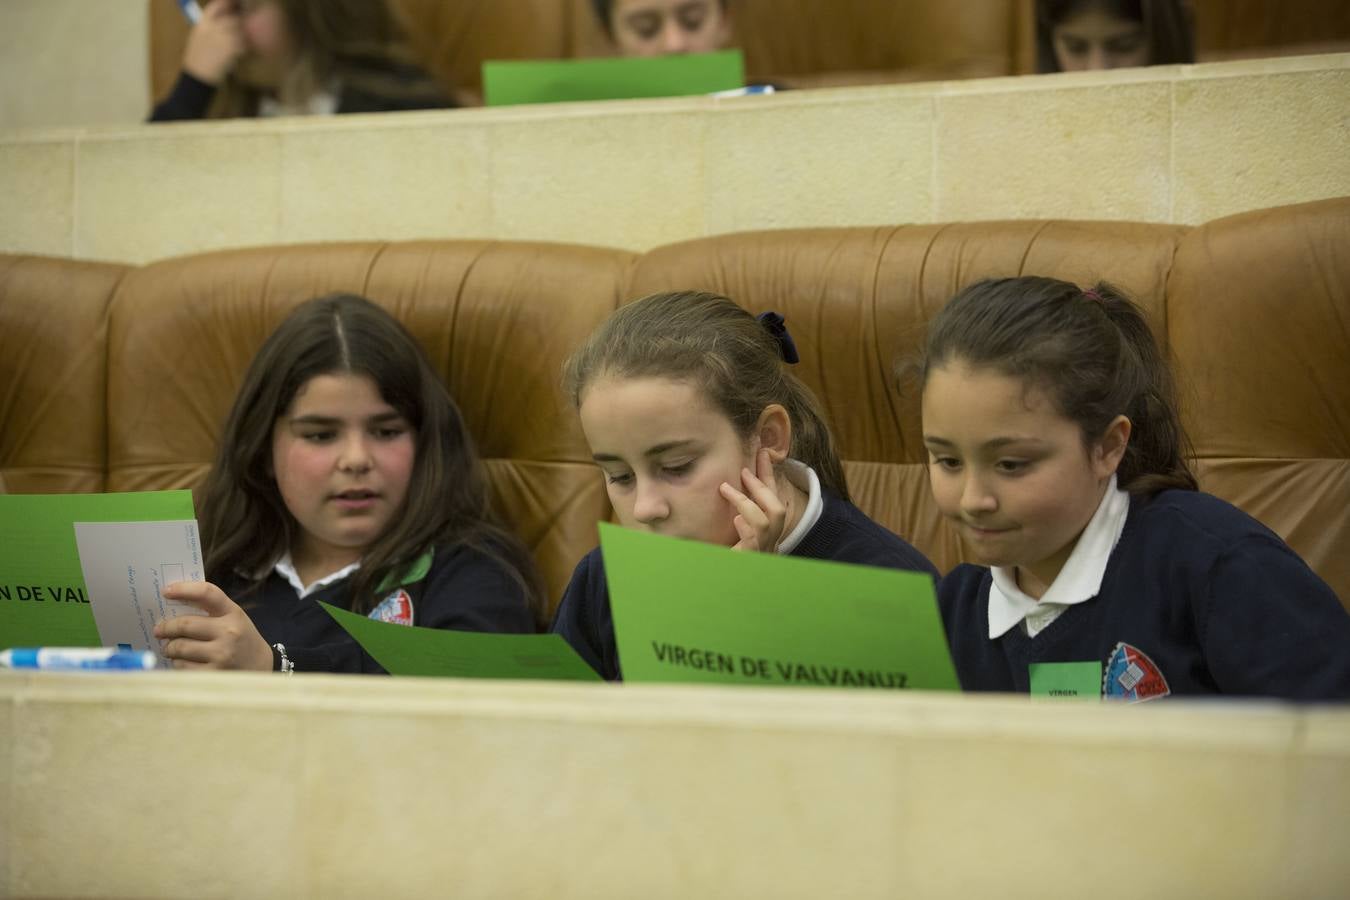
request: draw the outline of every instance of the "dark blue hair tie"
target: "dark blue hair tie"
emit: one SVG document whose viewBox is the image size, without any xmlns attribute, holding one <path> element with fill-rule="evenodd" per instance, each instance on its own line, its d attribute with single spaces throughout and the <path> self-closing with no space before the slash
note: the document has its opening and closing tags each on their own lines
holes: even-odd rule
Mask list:
<svg viewBox="0 0 1350 900">
<path fill-rule="evenodd" d="M 794 341 L 786 328 L 784 317 L 775 312 L 768 311 L 758 315 L 757 319 L 760 323 L 774 338 L 778 344 L 782 360 L 789 364 L 798 364 L 799 357 Z"/>
</svg>

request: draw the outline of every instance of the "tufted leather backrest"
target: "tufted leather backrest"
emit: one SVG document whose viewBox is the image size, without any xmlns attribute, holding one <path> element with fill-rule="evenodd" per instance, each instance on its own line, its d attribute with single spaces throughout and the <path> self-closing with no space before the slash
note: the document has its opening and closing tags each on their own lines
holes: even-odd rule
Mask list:
<svg viewBox="0 0 1350 900">
<path fill-rule="evenodd" d="M 9 490 L 18 493 L 100 492 L 105 486 L 107 449 L 106 388 L 106 311 L 116 286 L 129 268 L 121 265 L 82 262 L 42 257 L 0 255 L 0 472 Z"/>
<path fill-rule="evenodd" d="M 227 251 L 164 261 L 134 271 L 124 281 L 113 304 L 109 330 L 108 490 L 198 488 L 211 465 L 220 429 L 247 366 L 264 339 L 290 310 L 306 299 L 335 291 L 362 293 L 391 311 L 418 339 L 461 408 L 486 465 L 499 510 L 533 550 L 555 600 L 578 558 L 596 544 L 595 523 L 607 515 L 607 502 L 572 413 L 563 402 L 557 386 L 563 357 L 616 307 L 628 252 L 559 245 L 462 241 L 336 244 Z"/>
<path fill-rule="evenodd" d="M 197 487 L 210 464 L 221 424 L 249 359 L 286 312 L 308 297 L 339 290 L 363 293 L 393 311 L 420 340 L 467 416 L 504 515 L 534 549 L 555 603 L 575 561 L 595 544 L 594 522 L 610 515 L 602 483 L 558 386 L 561 361 L 619 304 L 664 289 L 721 291 L 752 310 L 784 313 L 802 357 L 797 373 L 819 394 L 833 425 L 853 493 L 863 510 L 914 542 L 944 570 L 967 557 L 959 539 L 939 517 L 927 488 L 916 385 L 894 375 L 896 361 L 914 357 L 928 320 L 958 289 L 984 277 L 1038 274 L 1084 283 L 1109 279 L 1137 299 L 1175 360 L 1203 487 L 1245 509 L 1279 532 L 1344 599 L 1350 600 L 1350 374 L 1350 197 L 1231 216 L 1199 227 L 1067 221 L 1023 221 L 729 234 L 660 247 L 639 256 L 624 251 L 522 242 L 447 241 L 276 246 L 182 257 L 133 268 L 0 255 L 0 470 L 11 491 Z"/>
<path fill-rule="evenodd" d="M 892 364 L 915 358 L 928 319 L 958 290 L 981 278 L 1036 274 L 1087 284 L 1105 278 L 1140 302 L 1158 338 L 1170 348 L 1183 392 L 1183 413 L 1196 454 L 1202 487 L 1240 506 L 1279 532 L 1350 605 L 1350 519 L 1344 512 L 1350 502 L 1350 197 L 1238 215 L 1198 227 L 1063 221 L 982 223 L 732 234 L 658 248 L 641 257 L 629 282 L 627 299 L 677 287 L 723 292 L 754 311 L 773 309 L 785 314 L 802 358 L 798 373 L 819 395 L 832 422 L 856 502 L 865 512 L 913 541 L 944 570 L 969 557 L 956 534 L 940 518 L 925 481 L 918 395 L 913 380 L 892 378 Z"/>
<path fill-rule="evenodd" d="M 1238 505 L 1283 536 L 1350 605 L 1350 379 L 1350 198 L 1235 215 L 1192 230 L 1179 246 L 1168 281 L 1167 330 L 1173 352 L 1182 364 L 1186 425 L 1198 456 L 1202 487 Z"/>
<path fill-rule="evenodd" d="M 818 394 L 831 421 L 855 502 L 864 512 L 915 543 L 943 572 L 968 556 L 957 534 L 944 524 L 928 490 L 918 388 L 912 379 L 895 377 L 896 367 L 916 358 L 928 321 L 956 291 L 979 279 L 1033 273 L 1084 283 L 1107 277 L 1137 298 L 1156 326 L 1164 326 L 1164 292 L 1172 255 L 1187 229 L 1176 226 L 1071 222 L 993 222 L 989 223 L 766 232 L 723 236 L 657 248 L 640 259 L 629 283 L 629 299 L 677 287 L 709 290 L 725 294 L 755 312 L 773 309 L 784 315 L 802 357 L 796 373 Z"/>
</svg>

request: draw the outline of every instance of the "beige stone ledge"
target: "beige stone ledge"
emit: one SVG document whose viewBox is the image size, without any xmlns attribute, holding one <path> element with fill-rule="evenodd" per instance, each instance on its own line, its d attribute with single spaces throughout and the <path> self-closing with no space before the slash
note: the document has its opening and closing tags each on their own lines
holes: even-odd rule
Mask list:
<svg viewBox="0 0 1350 900">
<path fill-rule="evenodd" d="M 86 678 L 0 674 L 0 893 L 17 896 L 266 896 L 659 897 L 726 896 L 1124 897 L 1151 896 L 1327 897 L 1350 889 L 1345 809 L 1350 802 L 1350 710 L 1249 703 L 1164 702 L 1137 708 L 1039 703 L 1021 698 L 762 689 L 562 685 L 311 676 L 153 674 Z"/>
<path fill-rule="evenodd" d="M 1350 53 L 1122 71 L 800 91 L 756 98 L 693 98 L 375 115 L 0 132 L 0 252 L 67 253 L 79 258 L 138 263 L 174 255 L 236 246 L 346 239 L 468 238 L 557 240 L 643 250 L 674 241 L 750 229 L 1035 218 L 1112 219 L 1197 224 L 1234 212 L 1350 194 L 1350 122 Z"/>
<path fill-rule="evenodd" d="M 108 124 L 140 121 L 148 112 L 149 0 L 3 0 L 0 4 L 0 129 L 31 128 L 77 124 Z"/>
</svg>

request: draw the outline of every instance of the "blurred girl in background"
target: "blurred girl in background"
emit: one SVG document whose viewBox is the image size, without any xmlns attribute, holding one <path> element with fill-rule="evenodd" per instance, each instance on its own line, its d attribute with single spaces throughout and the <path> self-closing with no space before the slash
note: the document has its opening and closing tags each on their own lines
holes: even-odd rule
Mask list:
<svg viewBox="0 0 1350 900">
<path fill-rule="evenodd" d="M 1112 69 L 1127 67 L 1187 63 L 1195 62 L 1193 14 L 1189 4 L 1182 0 L 1037 0 L 1036 34 L 1038 71 L 1042 73 Z"/>
<path fill-rule="evenodd" d="M 209 0 L 189 35 L 179 77 L 170 94 L 153 109 L 151 121 L 215 118 L 367 112 L 450 107 L 455 105 L 441 85 L 415 63 L 403 26 L 385 0 Z"/>
</svg>

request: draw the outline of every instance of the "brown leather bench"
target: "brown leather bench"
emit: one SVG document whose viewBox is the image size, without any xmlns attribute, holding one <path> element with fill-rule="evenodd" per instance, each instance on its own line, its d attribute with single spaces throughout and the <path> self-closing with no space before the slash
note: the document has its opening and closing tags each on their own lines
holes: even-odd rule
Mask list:
<svg viewBox="0 0 1350 900">
<path fill-rule="evenodd" d="M 595 522 L 609 514 L 602 483 L 558 388 L 560 363 L 576 344 L 620 302 L 662 289 L 693 288 L 722 291 L 753 310 L 776 309 L 785 315 L 801 353 L 800 375 L 820 393 L 837 433 L 854 494 L 863 510 L 913 541 L 944 570 L 965 556 L 959 539 L 941 520 L 927 489 L 917 396 L 890 376 L 895 357 L 915 351 L 926 321 L 959 288 L 979 278 L 1034 273 L 1084 282 L 1106 277 L 1139 299 L 1177 359 L 1203 487 L 1241 506 L 1283 535 L 1346 601 L 1350 595 L 1350 215 L 1350 197 L 1238 215 L 1197 227 L 1069 221 L 1028 221 L 760 232 L 723 235 L 656 248 L 644 254 L 580 246 L 518 242 L 443 241 L 275 246 L 209 253 L 129 267 L 33 257 L 0 256 L 0 474 L 13 492 L 124 490 L 198 486 L 211 460 L 218 430 L 246 364 L 271 328 L 300 300 L 338 289 L 366 294 L 392 310 L 421 340 L 462 407 L 485 458 L 501 509 L 535 551 L 555 602 L 574 564 L 595 543 Z"/>
</svg>

